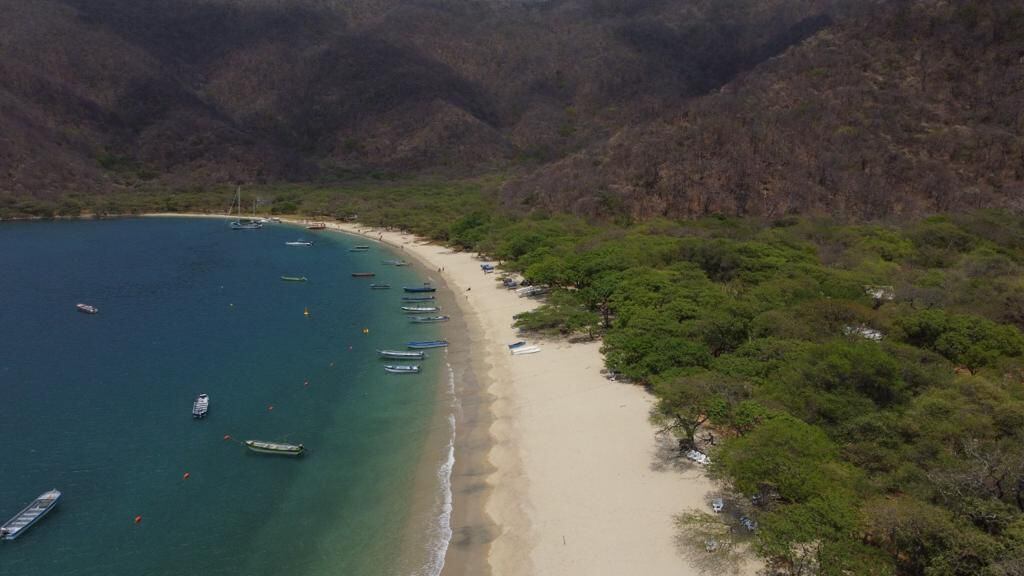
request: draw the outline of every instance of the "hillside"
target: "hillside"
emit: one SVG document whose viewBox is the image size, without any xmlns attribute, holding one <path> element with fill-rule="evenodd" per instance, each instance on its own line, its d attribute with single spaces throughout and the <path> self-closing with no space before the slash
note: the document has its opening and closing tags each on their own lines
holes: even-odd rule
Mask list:
<svg viewBox="0 0 1024 576">
<path fill-rule="evenodd" d="M 791 213 L 837 214 L 863 218 L 901 216 L 982 206 L 1024 207 L 1024 12 L 1018 2 L 997 0 L 990 2 L 903 2 L 878 4 L 865 13 L 846 18 L 719 90 L 666 112 L 657 120 L 624 129 L 608 139 L 513 183 L 508 190 L 509 204 L 526 209 L 540 208 L 645 219 L 657 216 L 692 217 L 714 213 L 776 217 Z"/>
<path fill-rule="evenodd" d="M 45 0 L 0 2 L 0 203 L 17 213 L 22 199 L 33 198 L 44 215 L 63 197 L 109 198 L 140 191 L 184 193 L 216 185 L 300 182 L 322 185 L 379 177 L 507 175 L 504 203 L 517 211 L 565 211 L 587 216 L 640 219 L 721 213 L 775 217 L 791 213 L 832 213 L 858 218 L 894 217 L 984 205 L 1021 209 L 1024 177 L 1024 15 L 1012 0 L 849 2 L 841 0 L 532 0 L 200 0 Z"/>
<path fill-rule="evenodd" d="M 128 0 L 0 0 L 6 18 L 0 24 L 0 161 L 3 193 L 52 198 L 69 191 L 100 193 L 143 187 L 179 189 L 228 182 L 322 181 L 378 173 L 406 175 L 429 171 L 473 173 L 519 166 L 529 169 L 598 143 L 625 126 L 649 120 L 692 97 L 710 91 L 828 23 L 829 2 L 822 0 L 752 0 L 667 2 L 662 0 L 558 0 L 547 2 L 426 1 L 361 1 L 157 0 L 141 3 Z"/>
</svg>

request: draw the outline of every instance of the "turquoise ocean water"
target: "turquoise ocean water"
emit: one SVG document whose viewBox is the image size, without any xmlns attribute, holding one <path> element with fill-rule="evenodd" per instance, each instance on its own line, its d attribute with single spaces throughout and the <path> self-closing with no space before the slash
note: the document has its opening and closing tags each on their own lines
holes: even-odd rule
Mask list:
<svg viewBox="0 0 1024 576">
<path fill-rule="evenodd" d="M 348 253 L 356 239 L 275 224 L 258 231 L 233 231 L 221 220 L 170 218 L 1 224 L 0 235 L 0 515 L 4 520 L 45 490 L 58 487 L 65 495 L 58 509 L 19 540 L 0 544 L 0 575 L 367 575 L 430 573 L 429 542 L 407 542 L 415 474 L 435 412 L 444 353 L 433 353 L 421 375 L 386 375 L 373 350 L 443 336 L 438 326 L 410 325 L 398 309 L 402 285 L 423 282 L 417 270 L 382 265 L 395 255 L 375 246 L 367 253 Z M 298 459 L 252 454 L 237 442 L 248 438 L 304 443 L 309 453 Z M 190 415 L 192 400 L 203 391 L 212 397 L 209 418 L 195 422 Z M 316 241 L 310 249 L 284 246 L 299 236 Z M 99 306 L 98 316 L 76 312 L 78 301 Z M 353 271 L 376 271 L 373 280 L 352 279 Z M 307 276 L 308 283 L 281 282 L 281 275 Z M 391 282 L 392 290 L 370 290 L 369 282 Z M 422 550 L 422 558 L 399 557 L 407 549 Z"/>
</svg>

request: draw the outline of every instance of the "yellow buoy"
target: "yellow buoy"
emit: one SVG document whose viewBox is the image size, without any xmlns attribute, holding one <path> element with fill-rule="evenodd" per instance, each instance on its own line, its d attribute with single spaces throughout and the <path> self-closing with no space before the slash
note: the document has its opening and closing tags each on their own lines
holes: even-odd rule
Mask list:
<svg viewBox="0 0 1024 576">
<path fill-rule="evenodd" d="M 310 311 L 309 313 L 308 307 L 304 309 L 304 316 L 310 316 Z"/>
<path fill-rule="evenodd" d="M 367 328 L 363 328 L 362 332 L 364 333 L 362 334 L 367 334 L 369 333 L 369 329 Z"/>
</svg>

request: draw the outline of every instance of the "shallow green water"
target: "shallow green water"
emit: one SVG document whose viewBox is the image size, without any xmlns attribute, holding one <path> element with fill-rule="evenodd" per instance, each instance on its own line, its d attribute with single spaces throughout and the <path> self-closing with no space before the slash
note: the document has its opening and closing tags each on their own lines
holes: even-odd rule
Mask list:
<svg viewBox="0 0 1024 576">
<path fill-rule="evenodd" d="M 0 225 L 0 439 L 0 515 L 4 520 L 40 493 L 55 486 L 65 494 L 59 508 L 18 541 L 0 544 L 0 575 L 166 574 L 245 575 L 395 574 L 417 461 L 434 410 L 437 366 L 415 376 L 385 374 L 373 350 L 440 336 L 439 327 L 410 325 L 398 309 L 402 284 L 422 282 L 415 269 L 384 266 L 380 260 L 395 257 L 376 246 L 366 253 L 348 253 L 354 239 L 274 224 L 260 231 L 231 231 L 223 220 L 142 219 L 95 222 L 14 223 Z M 303 443 L 310 452 L 299 460 L 248 453 L 237 441 L 251 438 Z M 190 417 L 192 399 L 201 391 L 211 395 L 210 417 L 198 422 Z M 312 248 L 286 247 L 284 242 L 301 236 L 317 241 Z M 75 311 L 77 301 L 97 305 L 101 312 L 93 317 Z M 377 271 L 374 280 L 350 278 L 353 271 Z M 308 283 L 281 282 L 281 275 L 307 276 Z M 391 282 L 392 290 L 369 290 L 369 282 Z M 443 362 L 439 353 L 425 363 Z"/>
</svg>

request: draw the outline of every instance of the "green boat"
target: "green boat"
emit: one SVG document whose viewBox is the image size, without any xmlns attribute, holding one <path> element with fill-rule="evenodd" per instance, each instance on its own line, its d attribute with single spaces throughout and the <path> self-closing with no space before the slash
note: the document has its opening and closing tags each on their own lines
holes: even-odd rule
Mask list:
<svg viewBox="0 0 1024 576">
<path fill-rule="evenodd" d="M 284 276 L 280 276 L 281 280 L 285 281 L 294 282 L 306 282 L 308 278 L 304 277 Z"/>
<path fill-rule="evenodd" d="M 304 447 L 302 444 L 296 445 L 260 441 L 256 440 L 245 440 L 246 447 L 255 452 L 270 454 L 290 456 L 301 456 L 304 452 Z"/>
</svg>

